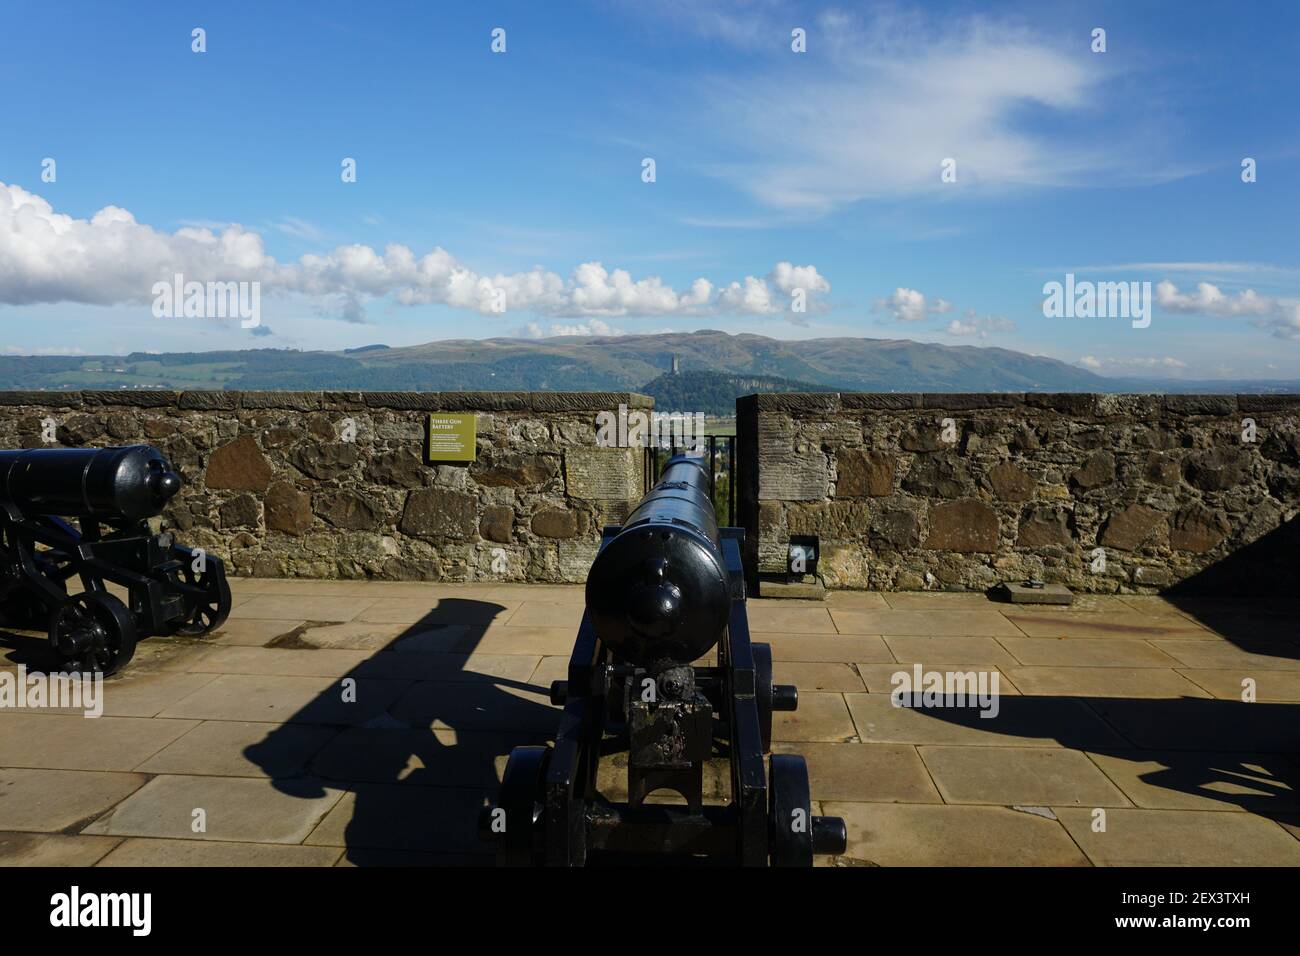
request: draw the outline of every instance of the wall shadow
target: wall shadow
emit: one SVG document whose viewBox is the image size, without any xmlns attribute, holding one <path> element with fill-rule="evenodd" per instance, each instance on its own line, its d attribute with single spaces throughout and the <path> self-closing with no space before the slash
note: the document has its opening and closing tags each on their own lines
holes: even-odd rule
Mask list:
<svg viewBox="0 0 1300 956">
<path fill-rule="evenodd" d="M 267 773 L 278 791 L 305 799 L 320 798 L 331 788 L 348 790 L 323 823 L 324 839 L 342 838 L 346 860 L 356 865 L 492 864 L 491 846 L 478 840 L 479 808 L 496 794 L 497 766 L 514 746 L 543 743 L 552 738 L 561 712 L 549 704 L 548 688 L 529 683 L 529 665 L 494 656 L 472 659 L 490 625 L 507 608 L 489 601 L 441 599 L 418 621 L 337 680 L 243 754 Z M 354 682 L 355 699 L 344 700 L 348 680 Z M 293 635 L 267 646 L 293 647 Z"/>
</svg>

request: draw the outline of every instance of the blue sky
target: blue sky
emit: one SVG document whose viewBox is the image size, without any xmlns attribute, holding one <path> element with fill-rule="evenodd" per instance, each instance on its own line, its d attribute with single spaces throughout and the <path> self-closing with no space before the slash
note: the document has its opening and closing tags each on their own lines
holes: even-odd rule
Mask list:
<svg viewBox="0 0 1300 956">
<path fill-rule="evenodd" d="M 11 5 L 0 40 L 0 82 L 8 93 L 0 136 L 0 347 L 13 354 L 262 347 L 335 348 L 471 337 L 721 329 L 795 338 L 852 335 L 1010 348 L 1059 358 L 1110 375 L 1300 379 L 1300 131 L 1296 77 L 1300 8 L 1294 2 L 821 4 L 665 2 L 647 3 L 61 3 Z M 189 280 L 260 282 L 263 325 L 252 331 L 231 320 L 154 317 L 152 283 L 180 272 Z M 1155 299 L 1150 327 L 1134 328 L 1126 318 L 1044 318 L 1043 285 L 1071 273 L 1092 281 L 1150 281 Z M 805 29 L 807 53 L 791 51 L 792 29 Z M 506 53 L 492 53 L 492 29 L 505 29 Z M 356 159 L 356 182 L 341 181 L 341 162 Z M 206 30 L 206 53 L 192 51 L 193 28 Z M 1256 160 L 1257 181 L 1242 182 L 1244 157 Z M 956 159 L 956 182 L 941 181 L 943 160 Z M 1096 27 L 1106 30 L 1106 52 L 1091 51 Z M 655 160 L 655 182 L 643 182 L 644 159 Z"/>
</svg>

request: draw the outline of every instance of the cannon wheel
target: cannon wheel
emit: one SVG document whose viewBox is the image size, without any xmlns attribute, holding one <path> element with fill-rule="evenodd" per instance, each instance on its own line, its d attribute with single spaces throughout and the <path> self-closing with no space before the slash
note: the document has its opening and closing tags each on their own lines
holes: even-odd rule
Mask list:
<svg viewBox="0 0 1300 956">
<path fill-rule="evenodd" d="M 769 787 L 770 862 L 773 867 L 810 867 L 813 861 L 813 823 L 810 788 L 806 764 L 802 756 L 787 754 L 773 754 L 770 758 Z"/>
<path fill-rule="evenodd" d="M 210 632 L 225 622 L 231 610 L 232 600 L 230 588 L 219 560 L 211 556 L 206 556 L 203 572 L 195 572 L 190 558 L 184 559 L 182 574 L 188 586 L 202 589 L 204 597 L 198 600 L 188 609 L 184 621 L 176 627 L 175 632 L 186 636 L 199 636 Z"/>
<path fill-rule="evenodd" d="M 59 606 L 51 616 L 49 624 L 49 637 L 56 653 L 65 667 L 77 671 L 98 671 L 108 674 L 129 662 L 133 655 L 137 641 L 137 629 L 134 617 L 120 599 L 106 592 L 94 591 L 71 596 Z"/>
<path fill-rule="evenodd" d="M 766 643 L 753 643 L 752 650 L 755 668 L 755 689 L 759 720 L 763 753 L 770 753 L 773 716 L 773 667 L 771 646 Z"/>
<path fill-rule="evenodd" d="M 544 858 L 541 846 L 543 786 L 550 753 L 549 746 L 518 746 L 511 751 L 504 771 L 496 808 L 504 811 L 505 830 L 499 834 L 498 863 L 504 866 L 529 866 L 540 865 Z"/>
</svg>

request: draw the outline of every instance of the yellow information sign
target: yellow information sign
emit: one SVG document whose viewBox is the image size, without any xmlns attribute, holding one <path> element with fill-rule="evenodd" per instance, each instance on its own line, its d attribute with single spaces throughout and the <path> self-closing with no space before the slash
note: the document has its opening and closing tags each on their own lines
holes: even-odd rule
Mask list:
<svg viewBox="0 0 1300 956">
<path fill-rule="evenodd" d="M 428 463 L 467 463 L 476 460 L 476 413 L 436 413 L 429 415 L 426 427 L 425 458 Z"/>
</svg>

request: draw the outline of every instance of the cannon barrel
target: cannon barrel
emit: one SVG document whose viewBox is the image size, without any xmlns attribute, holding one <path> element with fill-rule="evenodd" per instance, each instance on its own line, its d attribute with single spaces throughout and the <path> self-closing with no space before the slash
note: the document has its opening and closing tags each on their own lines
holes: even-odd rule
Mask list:
<svg viewBox="0 0 1300 956">
<path fill-rule="evenodd" d="M 182 482 L 165 457 L 148 444 L 94 449 L 50 449 L 0 450 L 0 500 L 29 515 L 56 515 L 103 519 L 110 522 L 136 521 L 157 515 L 180 488 Z"/>
<path fill-rule="evenodd" d="M 652 670 L 693 662 L 713 649 L 730 619 L 731 591 L 713 508 L 708 493 L 708 474 L 699 457 L 675 456 L 666 464 L 660 481 L 641 501 L 618 533 L 600 552 L 590 570 L 586 585 L 586 603 L 596 635 L 620 660 Z"/>
</svg>

